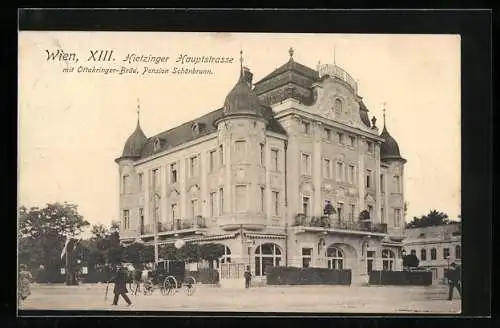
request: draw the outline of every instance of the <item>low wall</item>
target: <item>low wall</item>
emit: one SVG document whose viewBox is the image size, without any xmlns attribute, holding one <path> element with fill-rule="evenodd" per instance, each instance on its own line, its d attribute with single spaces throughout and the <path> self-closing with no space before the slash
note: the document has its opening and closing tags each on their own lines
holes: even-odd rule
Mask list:
<svg viewBox="0 0 500 328">
<path fill-rule="evenodd" d="M 350 269 L 344 270 L 334 270 L 323 268 L 307 268 L 285 267 L 266 267 L 267 285 L 320 285 L 318 284 L 327 285 L 350 285 L 352 280 L 352 273 Z"/>
<path fill-rule="evenodd" d="M 378 285 L 410 285 L 425 286 L 432 285 L 432 272 L 428 271 L 371 271 L 369 278 L 369 284 Z"/>
</svg>

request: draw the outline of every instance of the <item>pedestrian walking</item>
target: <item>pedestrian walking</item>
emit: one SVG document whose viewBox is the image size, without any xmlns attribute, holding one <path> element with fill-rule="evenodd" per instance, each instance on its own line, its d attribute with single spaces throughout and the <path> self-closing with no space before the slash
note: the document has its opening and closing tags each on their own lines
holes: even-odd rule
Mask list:
<svg viewBox="0 0 500 328">
<path fill-rule="evenodd" d="M 126 302 L 129 307 L 132 303 L 127 295 L 128 291 L 126 287 L 126 285 L 128 274 L 127 270 L 121 266 L 119 266 L 118 265 L 116 275 L 110 280 L 115 283 L 114 284 L 114 297 L 112 305 L 117 305 L 118 303 L 119 296 L 123 296 L 122 297 Z"/>
<path fill-rule="evenodd" d="M 454 262 L 449 266 L 451 267 L 449 271 L 448 272 L 448 277 L 449 291 L 448 300 L 451 301 L 453 297 L 453 292 L 455 287 L 456 288 L 461 298 L 461 267 Z"/>
<path fill-rule="evenodd" d="M 250 267 L 248 265 L 244 273 L 245 283 L 245 288 L 249 288 L 250 287 L 251 279 L 252 276 L 250 271 Z"/>
</svg>

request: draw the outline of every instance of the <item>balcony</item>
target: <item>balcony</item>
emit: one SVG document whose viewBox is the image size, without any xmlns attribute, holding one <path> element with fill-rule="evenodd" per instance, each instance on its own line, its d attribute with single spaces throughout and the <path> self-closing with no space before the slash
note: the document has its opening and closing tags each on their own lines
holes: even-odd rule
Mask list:
<svg viewBox="0 0 500 328">
<path fill-rule="evenodd" d="M 342 219 L 339 221 L 338 219 L 334 220 L 326 216 L 314 216 L 310 217 L 300 214 L 298 214 L 295 218 L 294 222 L 291 226 L 302 227 L 311 227 L 331 229 L 345 230 L 358 231 L 378 233 L 388 233 L 386 223 L 380 223 L 374 224 L 370 221 L 355 221 L 351 219 Z"/>
<path fill-rule="evenodd" d="M 199 216 L 194 218 L 188 219 L 177 219 L 173 221 L 167 222 L 158 222 L 158 233 L 178 231 L 182 230 L 206 228 L 206 218 Z M 144 226 L 141 230 L 141 235 L 149 235 L 154 234 L 153 224 L 149 224 Z"/>
</svg>

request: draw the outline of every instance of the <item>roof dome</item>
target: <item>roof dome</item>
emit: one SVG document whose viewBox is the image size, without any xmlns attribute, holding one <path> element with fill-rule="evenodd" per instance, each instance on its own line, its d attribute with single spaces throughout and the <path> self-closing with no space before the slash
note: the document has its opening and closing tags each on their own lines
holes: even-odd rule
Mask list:
<svg viewBox="0 0 500 328">
<path fill-rule="evenodd" d="M 128 138 L 123 149 L 122 157 L 140 157 L 142 149 L 146 142 L 147 138 L 141 128 L 138 119 L 137 125 L 135 130 Z"/>
<path fill-rule="evenodd" d="M 401 156 L 399 146 L 397 142 L 390 134 L 387 130 L 385 124 L 382 132 L 380 136 L 381 137 L 385 139 L 380 148 L 380 155 L 382 160 L 392 160 L 390 159 L 404 160 Z"/>
<path fill-rule="evenodd" d="M 228 94 L 225 99 L 223 111 L 224 115 L 225 116 L 237 114 L 247 114 L 263 116 L 263 107 L 256 93 L 251 88 L 251 74 L 247 69 L 241 72 L 239 80 Z"/>
</svg>

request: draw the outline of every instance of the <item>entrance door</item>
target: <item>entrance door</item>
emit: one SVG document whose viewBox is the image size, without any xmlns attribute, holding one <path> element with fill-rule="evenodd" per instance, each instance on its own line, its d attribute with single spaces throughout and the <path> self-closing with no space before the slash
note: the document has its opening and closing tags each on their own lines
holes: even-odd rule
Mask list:
<svg viewBox="0 0 500 328">
<path fill-rule="evenodd" d="M 373 270 L 374 259 L 375 253 L 374 251 L 367 251 L 367 273 L 370 274 Z"/>
</svg>

